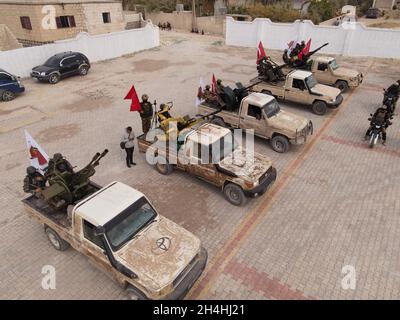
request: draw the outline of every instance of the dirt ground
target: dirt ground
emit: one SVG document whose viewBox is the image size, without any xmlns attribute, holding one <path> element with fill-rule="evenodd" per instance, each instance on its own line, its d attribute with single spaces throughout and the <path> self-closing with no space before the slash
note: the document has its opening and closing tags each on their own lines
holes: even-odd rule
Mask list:
<svg viewBox="0 0 400 320">
<path fill-rule="evenodd" d="M 125 127 L 131 124 L 136 135 L 142 133 L 139 114 L 129 112 L 129 102 L 122 99 L 134 83 L 139 95 L 146 93 L 158 103 L 174 100 L 173 115 L 196 114 L 195 100 L 200 77 L 209 83 L 213 73 L 227 85 L 232 86 L 239 81 L 245 84 L 256 75 L 256 49 L 224 46 L 222 38 L 162 31 L 160 48 L 94 64 L 86 77 L 68 78 L 55 85 L 23 79 L 27 91 L 12 102 L 0 104 L 0 168 L 2 179 L 0 186 L 0 299 L 124 299 L 126 293 L 83 256 L 72 250 L 57 252 L 49 244 L 40 225 L 26 216 L 20 201 L 25 195 L 22 190 L 22 182 L 28 162 L 23 129 L 27 130 L 50 155 L 61 151 L 77 168 L 85 165 L 96 152 L 107 148 L 111 151 L 102 161 L 93 180 L 102 185 L 117 179 L 147 194 L 161 214 L 180 224 L 198 236 L 209 253 L 209 261 L 206 270 L 187 297 L 195 299 L 352 299 L 369 298 L 400 299 L 400 210 L 399 193 L 400 123 L 397 115 L 388 131 L 388 145 L 369 149 L 362 138 L 369 124 L 366 118 L 379 106 L 382 99 L 382 90 L 399 78 L 400 64 L 395 60 L 336 57 L 341 65 L 358 69 L 364 73 L 365 79 L 361 87 L 346 93 L 342 106 L 321 117 L 315 115 L 306 107 L 281 102 L 282 108 L 312 119 L 315 129 L 314 134 L 305 146 L 294 147 L 286 154 L 276 154 L 265 140 L 255 139 L 255 150 L 272 159 L 278 171 L 277 182 L 264 196 L 251 200 L 243 207 L 234 207 L 224 199 L 220 190 L 192 177 L 178 172 L 163 177 L 147 164 L 144 156 L 135 151 L 136 168 L 126 168 L 119 143 Z M 57 274 L 56 290 L 42 290 L 42 268 L 46 265 L 55 266 Z M 349 266 L 354 268 L 357 281 L 355 289 L 345 289 L 341 284 Z M 279 61 L 280 52 L 274 51 L 272 55 Z"/>
</svg>

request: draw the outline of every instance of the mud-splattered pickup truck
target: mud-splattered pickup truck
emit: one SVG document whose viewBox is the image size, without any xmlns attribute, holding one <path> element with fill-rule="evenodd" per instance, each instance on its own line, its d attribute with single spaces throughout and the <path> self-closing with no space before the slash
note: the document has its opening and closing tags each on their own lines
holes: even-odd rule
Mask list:
<svg viewBox="0 0 400 320">
<path fill-rule="evenodd" d="M 335 58 L 326 56 L 318 56 L 313 59 L 308 63 L 304 66 L 305 70 L 312 72 L 314 77 L 319 83 L 334 86 L 344 92 L 350 88 L 356 88 L 362 83 L 363 79 L 363 74 L 359 71 L 343 67 L 338 64 Z M 285 70 L 286 68 L 282 69 Z"/>
<path fill-rule="evenodd" d="M 343 97 L 339 89 L 318 83 L 313 76 L 311 72 L 300 70 L 293 70 L 287 74 L 283 81 L 269 82 L 263 81 L 258 77 L 250 80 L 249 91 L 259 92 L 271 95 L 281 100 L 288 101 L 310 106 L 313 112 L 318 115 L 324 115 L 327 111 L 328 108 L 336 108 L 343 102 Z"/>
<path fill-rule="evenodd" d="M 155 167 L 158 172 L 165 175 L 170 174 L 174 168 L 181 170 L 221 188 L 226 199 L 234 205 L 239 206 L 244 204 L 249 197 L 253 197 L 264 194 L 276 179 L 276 170 L 272 165 L 272 161 L 267 157 L 249 150 L 249 153 L 241 144 L 242 134 L 239 141 L 229 129 L 210 123 L 199 123 L 192 127 L 182 130 L 176 139 L 169 138 L 166 143 L 154 134 L 141 135 L 137 139 L 140 152 L 146 153 L 146 160 Z"/>
<path fill-rule="evenodd" d="M 126 289 L 130 298 L 135 299 L 178 299 L 183 297 L 202 273 L 207 261 L 207 252 L 202 246 L 199 239 L 183 228 L 159 214 L 146 197 L 138 191 L 120 182 L 113 182 L 102 188 L 90 182 L 98 191 L 68 208 L 67 212 L 55 210 L 33 194 L 22 201 L 28 213 L 42 224 L 49 240 L 55 249 L 63 251 L 70 246 L 80 252 L 101 269 L 116 279 L 118 283 Z"/>
<path fill-rule="evenodd" d="M 272 149 L 277 152 L 283 153 L 289 150 L 290 144 L 298 145 L 303 144 L 307 141 L 307 137 L 313 132 L 313 125 L 311 121 L 301 116 L 282 110 L 274 97 L 261 93 L 251 93 L 243 98 L 238 108 L 233 111 L 224 110 L 212 116 L 210 122 L 224 127 L 245 129 L 254 129 L 254 134 L 262 138 L 269 139 Z M 219 108 L 212 104 L 205 101 L 198 106 L 198 111 L 200 115 L 207 115 Z"/>
</svg>

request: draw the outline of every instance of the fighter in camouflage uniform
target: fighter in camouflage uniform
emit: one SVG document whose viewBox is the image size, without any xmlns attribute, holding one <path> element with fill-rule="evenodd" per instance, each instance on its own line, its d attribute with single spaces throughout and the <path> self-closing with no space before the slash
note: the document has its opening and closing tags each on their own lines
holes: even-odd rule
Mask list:
<svg viewBox="0 0 400 320">
<path fill-rule="evenodd" d="M 149 95 L 145 94 L 142 97 L 141 108 L 140 115 L 142 122 L 142 129 L 144 134 L 146 134 L 150 129 L 153 116 L 153 109 L 152 105 L 148 100 L 148 96 Z"/>
</svg>

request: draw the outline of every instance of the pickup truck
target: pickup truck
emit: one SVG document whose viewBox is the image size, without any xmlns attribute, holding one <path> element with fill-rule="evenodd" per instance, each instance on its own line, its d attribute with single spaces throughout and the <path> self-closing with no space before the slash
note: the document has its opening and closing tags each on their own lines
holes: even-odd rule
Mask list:
<svg viewBox="0 0 400 320">
<path fill-rule="evenodd" d="M 326 114 L 328 108 L 336 108 L 343 102 L 343 97 L 339 89 L 320 84 L 316 81 L 311 72 L 302 70 L 293 70 L 288 73 L 283 81 L 269 82 L 263 81 L 258 76 L 250 81 L 249 90 L 255 92 L 259 92 L 271 95 L 281 100 L 288 101 L 311 106 L 313 112 L 318 115 L 322 115 Z"/>
<path fill-rule="evenodd" d="M 115 278 L 118 283 L 126 289 L 130 297 L 134 299 L 178 299 L 183 297 L 202 273 L 207 261 L 207 252 L 202 246 L 199 239 L 183 228 L 159 214 L 146 197 L 138 191 L 120 182 L 113 182 L 102 188 L 94 183 L 90 182 L 97 191 L 63 211 L 54 209 L 35 195 L 31 195 L 22 200 L 23 204 L 29 215 L 43 224 L 46 235 L 55 249 L 63 251 L 70 246 L 80 252 L 101 269 Z"/>
<path fill-rule="evenodd" d="M 311 71 L 314 77 L 319 83 L 337 87 L 339 89 L 344 92 L 350 88 L 356 88 L 362 83 L 363 79 L 363 74 L 355 70 L 339 66 L 335 58 L 331 57 L 323 56 L 318 56 L 307 63 L 305 67 L 307 71 Z"/>
<path fill-rule="evenodd" d="M 267 157 L 260 154 L 248 152 L 238 142 L 230 130 L 211 123 L 200 123 L 181 131 L 175 142 L 170 137 L 167 144 L 155 134 L 140 135 L 137 139 L 140 152 L 145 153 L 148 163 L 154 165 L 157 171 L 164 175 L 170 174 L 174 168 L 181 170 L 221 188 L 226 199 L 232 204 L 238 206 L 243 205 L 249 197 L 256 197 L 266 192 L 276 179 L 276 170 L 272 165 L 272 161 Z"/>
<path fill-rule="evenodd" d="M 18 77 L 13 75 L 2 69 L 0 69 L 0 100 L 5 101 L 9 101 L 13 100 L 16 96 L 16 95 L 25 91 L 25 88 Z"/>
<path fill-rule="evenodd" d="M 212 116 L 210 122 L 224 127 L 245 129 L 254 129 L 254 134 L 262 138 L 269 139 L 272 149 L 277 152 L 283 153 L 289 150 L 291 144 L 299 145 L 305 143 L 309 134 L 313 133 L 313 125 L 311 121 L 301 116 L 282 110 L 274 97 L 261 93 L 252 93 L 242 99 L 238 109 L 230 111 L 221 109 L 220 112 Z M 214 104 L 205 101 L 198 106 L 198 111 L 200 115 L 205 115 L 209 114 L 217 108 Z"/>
</svg>

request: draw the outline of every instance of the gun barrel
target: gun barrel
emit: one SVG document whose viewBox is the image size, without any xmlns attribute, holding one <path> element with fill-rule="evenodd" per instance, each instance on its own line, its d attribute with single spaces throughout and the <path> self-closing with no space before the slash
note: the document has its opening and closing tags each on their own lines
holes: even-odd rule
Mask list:
<svg viewBox="0 0 400 320">
<path fill-rule="evenodd" d="M 311 51 L 307 54 L 307 58 L 308 57 L 314 54 L 329 44 L 330 43 L 326 43 L 316 49 L 312 51 Z"/>
</svg>

